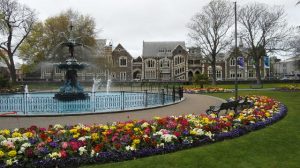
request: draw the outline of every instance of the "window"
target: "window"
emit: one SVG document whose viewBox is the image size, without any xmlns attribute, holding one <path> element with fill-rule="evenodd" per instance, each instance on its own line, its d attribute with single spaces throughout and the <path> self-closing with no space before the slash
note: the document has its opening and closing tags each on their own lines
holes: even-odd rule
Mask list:
<svg viewBox="0 0 300 168">
<path fill-rule="evenodd" d="M 248 64 L 249 66 L 253 65 L 254 62 L 252 57 L 251 56 L 248 60 Z"/>
<path fill-rule="evenodd" d="M 52 73 L 52 67 L 45 67 L 44 71 L 45 69 L 45 73 Z"/>
<path fill-rule="evenodd" d="M 121 81 L 125 81 L 126 79 L 126 72 L 120 72 L 120 79 Z"/>
<path fill-rule="evenodd" d="M 127 58 L 123 56 L 119 58 L 119 66 L 122 67 L 127 67 Z"/>
<path fill-rule="evenodd" d="M 231 58 L 230 61 L 230 66 L 235 66 L 236 60 L 235 62 L 235 58 Z"/>
<path fill-rule="evenodd" d="M 177 65 L 183 63 L 185 61 L 183 56 L 179 55 L 181 56 L 176 56 L 174 57 L 174 61 L 175 65 Z"/>
<path fill-rule="evenodd" d="M 154 68 L 155 66 L 155 60 L 150 59 L 152 60 L 147 60 L 146 63 L 146 67 L 149 68 Z"/>
<path fill-rule="evenodd" d="M 57 73 L 57 74 L 62 72 L 61 69 L 60 70 L 57 66 L 55 69 L 55 73 Z"/>
<path fill-rule="evenodd" d="M 235 72 L 234 71 L 230 71 L 230 78 L 235 78 Z"/>
<path fill-rule="evenodd" d="M 115 72 L 111 73 L 112 75 L 112 79 L 115 79 L 116 77 L 116 76 Z"/>
<path fill-rule="evenodd" d="M 248 72 L 248 76 L 249 78 L 253 78 L 254 76 L 254 70 L 252 69 L 251 68 Z"/>
<path fill-rule="evenodd" d="M 161 69 L 162 67 L 166 67 L 165 68 L 170 66 L 169 63 L 170 65 L 169 60 L 170 59 L 165 58 L 163 59 L 160 60 L 160 65 Z"/>
<path fill-rule="evenodd" d="M 216 70 L 216 78 L 218 79 L 222 78 L 221 73 L 221 71 L 220 70 Z"/>
</svg>

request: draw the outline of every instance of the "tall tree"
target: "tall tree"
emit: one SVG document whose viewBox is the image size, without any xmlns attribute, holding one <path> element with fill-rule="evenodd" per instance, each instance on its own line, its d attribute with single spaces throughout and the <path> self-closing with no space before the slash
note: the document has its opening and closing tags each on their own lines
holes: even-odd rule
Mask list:
<svg viewBox="0 0 300 168">
<path fill-rule="evenodd" d="M 73 29 L 72 33 L 73 37 L 78 37 L 76 40 L 88 46 L 94 46 L 96 41 L 95 40 L 96 35 L 95 26 L 95 22 L 93 18 L 88 15 L 83 15 L 77 12 L 72 10 L 68 10 L 59 14 L 59 15 L 47 18 L 44 22 L 39 22 L 34 25 L 33 30 L 29 35 L 20 48 L 20 55 L 23 59 L 28 60 L 28 65 L 35 65 L 43 61 L 61 61 L 65 60 L 65 56 L 70 52 L 65 48 L 60 48 L 60 44 L 63 42 L 66 42 L 67 38 L 70 37 L 70 27 L 72 23 Z M 81 49 L 74 53 L 84 52 Z M 81 56 L 84 54 L 80 53 L 79 56 Z M 83 59 L 82 57 L 78 59 Z"/>
<path fill-rule="evenodd" d="M 223 0 L 213 0 L 207 5 L 203 7 L 201 12 L 192 17 L 191 22 L 187 25 L 190 30 L 189 36 L 201 50 L 202 53 L 210 63 L 212 68 L 212 84 L 215 85 L 216 83 L 216 58 L 219 53 L 227 48 L 231 43 L 231 39 L 227 36 L 227 32 L 231 29 L 230 28 L 233 24 L 233 4 L 227 1 Z"/>
<path fill-rule="evenodd" d="M 32 29 L 32 27 L 36 20 L 35 12 L 26 6 L 19 3 L 15 0 L 0 0 L 0 50 L 1 48 L 0 56 L 5 62 L 9 70 L 12 83 L 16 82 L 16 73 L 14 56 L 16 56 L 16 53 L 19 47 L 23 42 L 26 38 Z"/>
<path fill-rule="evenodd" d="M 249 49 L 249 55 L 251 55 L 255 61 L 257 84 L 261 84 L 262 57 L 265 56 L 266 53 L 273 52 L 280 50 L 284 50 L 284 43 L 289 34 L 289 30 L 287 27 L 287 23 L 285 19 L 285 13 L 283 8 L 279 6 L 268 6 L 264 4 L 258 3 L 254 3 L 246 5 L 239 10 L 238 18 L 240 25 L 240 32 L 241 36 L 245 43 L 245 47 Z"/>
</svg>

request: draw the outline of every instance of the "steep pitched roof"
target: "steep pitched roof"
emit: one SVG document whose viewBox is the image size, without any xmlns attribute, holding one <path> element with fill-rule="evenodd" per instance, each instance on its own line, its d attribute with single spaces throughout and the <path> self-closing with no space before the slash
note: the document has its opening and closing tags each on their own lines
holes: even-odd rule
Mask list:
<svg viewBox="0 0 300 168">
<path fill-rule="evenodd" d="M 114 53 L 119 52 L 124 52 L 129 56 L 132 58 L 131 54 L 119 43 L 116 47 L 112 52 Z"/>
<path fill-rule="evenodd" d="M 162 41 L 160 42 L 143 42 L 143 52 L 142 57 L 152 57 L 156 56 L 161 57 L 170 56 L 172 55 L 172 51 L 179 45 L 183 47 L 186 51 L 185 42 L 183 41 Z M 163 50 L 167 52 L 160 52 L 158 51 Z M 169 51 L 171 52 L 168 52 Z"/>
</svg>

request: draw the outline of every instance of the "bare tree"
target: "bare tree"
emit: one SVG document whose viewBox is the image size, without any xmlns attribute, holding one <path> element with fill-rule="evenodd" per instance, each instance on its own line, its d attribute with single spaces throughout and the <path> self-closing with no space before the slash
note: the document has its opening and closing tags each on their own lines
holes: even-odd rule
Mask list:
<svg viewBox="0 0 300 168">
<path fill-rule="evenodd" d="M 216 83 L 216 57 L 221 51 L 226 49 L 231 43 L 231 39 L 227 36 L 227 32 L 231 29 L 230 28 L 233 24 L 233 4 L 227 1 L 223 0 L 212 0 L 208 5 L 204 6 L 201 12 L 192 17 L 191 22 L 187 25 L 190 30 L 189 36 L 201 50 L 202 53 L 210 63 L 212 68 L 212 84 L 215 85 Z"/>
<path fill-rule="evenodd" d="M 0 56 L 6 63 L 9 70 L 12 82 L 16 82 L 16 73 L 14 57 L 17 50 L 24 40 L 28 35 L 32 28 L 32 26 L 36 19 L 35 12 L 26 6 L 18 3 L 17 0 L 0 0 L 0 10 L 1 14 L 0 23 L 0 49 L 2 50 Z"/>
<path fill-rule="evenodd" d="M 279 6 L 268 6 L 264 4 L 258 3 L 254 3 L 243 6 L 239 11 L 238 19 L 241 26 L 240 29 L 241 36 L 245 42 L 245 46 L 249 51 L 249 55 L 251 55 L 255 61 L 257 84 L 261 84 L 262 57 L 266 55 L 266 53 L 271 52 L 280 51 L 285 49 L 285 41 L 289 34 L 289 30 L 287 27 L 287 23 L 285 19 L 285 13 L 283 8 Z"/>
</svg>

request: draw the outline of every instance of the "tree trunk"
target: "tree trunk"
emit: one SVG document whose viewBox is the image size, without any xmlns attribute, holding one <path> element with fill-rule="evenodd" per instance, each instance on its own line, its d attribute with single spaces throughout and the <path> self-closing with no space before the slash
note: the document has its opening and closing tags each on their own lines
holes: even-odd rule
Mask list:
<svg viewBox="0 0 300 168">
<path fill-rule="evenodd" d="M 10 64 L 8 67 L 10 74 L 10 76 L 12 84 L 16 83 L 16 71 L 14 63 L 13 56 L 14 55 L 10 54 L 8 55 Z"/>
<path fill-rule="evenodd" d="M 212 85 L 215 86 L 216 84 L 216 56 L 212 56 L 212 60 L 211 64 L 212 70 Z"/>
<path fill-rule="evenodd" d="M 260 59 L 257 55 L 255 58 L 255 63 L 256 75 L 257 85 L 261 85 L 262 81 L 261 80 L 260 66 L 259 61 L 260 63 Z"/>
</svg>

